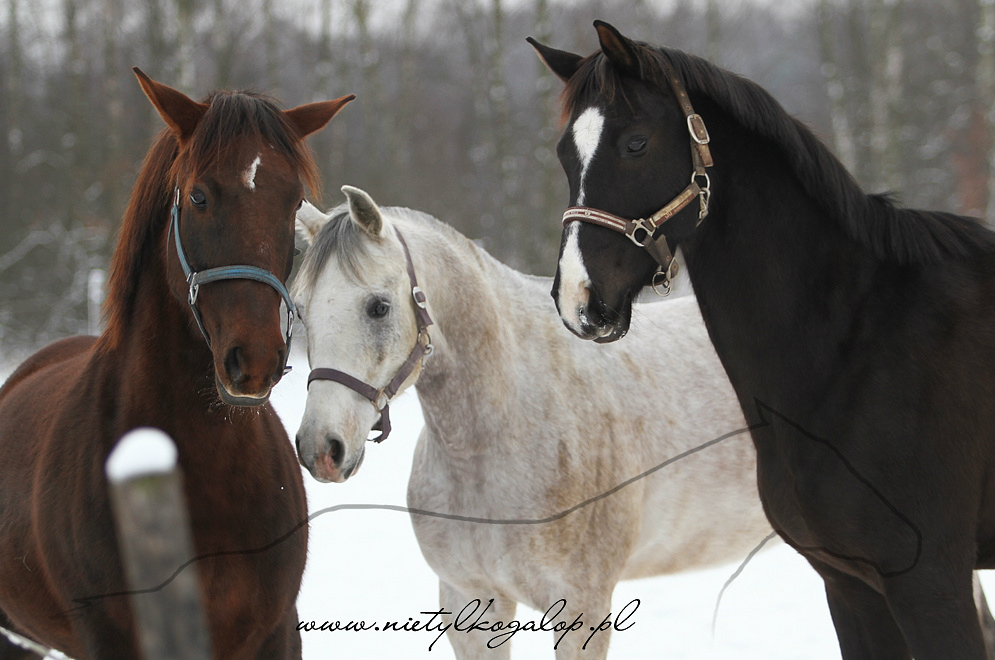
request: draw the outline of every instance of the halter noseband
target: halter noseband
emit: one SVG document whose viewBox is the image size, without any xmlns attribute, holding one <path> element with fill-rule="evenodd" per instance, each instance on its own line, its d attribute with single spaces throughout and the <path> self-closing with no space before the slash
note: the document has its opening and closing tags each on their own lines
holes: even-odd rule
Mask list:
<svg viewBox="0 0 995 660">
<path fill-rule="evenodd" d="M 663 62 L 664 71 L 686 119 L 688 131 L 690 135 L 693 169 L 690 184 L 674 198 L 651 216 L 633 220 L 621 217 L 592 207 L 576 206 L 567 208 L 563 216 L 562 223 L 565 228 L 570 222 L 579 221 L 595 224 L 622 233 L 638 246 L 646 249 L 659 265 L 652 282 L 654 290 L 661 295 L 669 295 L 670 283 L 675 271 L 676 265 L 665 235 L 655 236 L 658 229 L 697 198 L 700 203 L 697 225 L 707 216 L 710 197 L 710 180 L 705 168 L 713 167 L 713 160 L 708 146 L 710 138 L 702 118 L 694 111 L 687 93 L 675 70 L 669 62 Z"/>
<path fill-rule="evenodd" d="M 211 268 L 197 272 L 191 268 L 182 245 L 179 223 L 180 219 L 180 191 L 178 186 L 175 191 L 174 200 L 171 211 L 171 221 L 169 230 L 173 235 L 179 261 L 188 285 L 188 302 L 196 322 L 210 349 L 211 341 L 202 320 L 197 304 L 200 286 L 207 283 L 221 280 L 240 279 L 248 279 L 269 285 L 281 296 L 287 307 L 287 327 L 285 337 L 286 359 L 289 359 L 295 308 L 288 291 L 283 283 L 272 273 L 259 267 L 248 265 L 233 265 Z M 288 373 L 293 368 L 285 364 L 283 374 Z"/>
<path fill-rule="evenodd" d="M 308 388 L 313 380 L 327 380 L 337 382 L 351 389 L 371 401 L 380 418 L 373 428 L 382 432 L 372 441 L 378 443 L 386 439 L 391 430 L 389 415 L 389 403 L 403 384 L 414 371 L 419 362 L 433 352 L 433 346 L 427 329 L 433 322 L 427 310 L 427 298 L 417 282 L 409 249 L 400 231 L 395 228 L 405 256 L 407 272 L 409 277 L 418 333 L 415 345 L 407 359 L 390 382 L 385 386 L 378 389 L 350 375 L 335 369 L 318 367 L 312 370 L 308 378 Z"/>
</svg>

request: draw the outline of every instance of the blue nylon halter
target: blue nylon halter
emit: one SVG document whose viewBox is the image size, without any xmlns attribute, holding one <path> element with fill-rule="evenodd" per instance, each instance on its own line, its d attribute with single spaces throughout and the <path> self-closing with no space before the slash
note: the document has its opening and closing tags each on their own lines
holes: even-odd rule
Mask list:
<svg viewBox="0 0 995 660">
<path fill-rule="evenodd" d="M 272 273 L 259 267 L 248 265 L 234 265 L 211 268 L 201 271 L 193 271 L 183 250 L 179 227 L 180 211 L 180 191 L 177 186 L 171 211 L 170 231 L 173 235 L 178 257 L 189 287 L 188 301 L 196 322 L 209 347 L 211 347 L 211 341 L 204 325 L 198 308 L 196 304 L 200 286 L 210 282 L 234 279 L 248 279 L 269 285 L 281 296 L 287 307 L 287 323 L 285 336 L 286 352 L 286 359 L 289 359 L 293 325 L 296 310 L 286 286 Z M 292 366 L 285 365 L 283 373 L 291 372 Z"/>
</svg>

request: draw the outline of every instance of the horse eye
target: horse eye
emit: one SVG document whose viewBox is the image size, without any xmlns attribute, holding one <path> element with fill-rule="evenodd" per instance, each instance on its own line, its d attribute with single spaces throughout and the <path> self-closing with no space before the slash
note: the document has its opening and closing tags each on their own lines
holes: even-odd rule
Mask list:
<svg viewBox="0 0 995 660">
<path fill-rule="evenodd" d="M 304 201 L 305 200 L 301 199 L 298 204 L 295 210 L 295 212 L 300 210 L 302 208 Z"/>
<path fill-rule="evenodd" d="M 191 192 L 190 196 L 190 200 L 196 208 L 205 208 L 207 205 L 207 201 L 206 197 L 202 191 L 196 189 Z"/>
<path fill-rule="evenodd" d="M 627 153 L 631 155 L 637 155 L 643 153 L 646 149 L 648 141 L 646 137 L 637 137 L 630 140 L 627 145 Z"/>
<path fill-rule="evenodd" d="M 369 305 L 367 311 L 368 315 L 372 318 L 383 318 L 389 313 L 390 305 L 388 301 L 381 299 L 374 299 Z"/>
</svg>

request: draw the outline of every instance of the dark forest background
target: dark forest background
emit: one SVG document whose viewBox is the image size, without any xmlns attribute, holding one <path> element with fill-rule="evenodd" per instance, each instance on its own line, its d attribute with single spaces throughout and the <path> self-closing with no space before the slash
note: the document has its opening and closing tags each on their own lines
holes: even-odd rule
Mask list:
<svg viewBox="0 0 995 660">
<path fill-rule="evenodd" d="M 556 47 L 586 54 L 597 46 L 592 19 L 607 19 L 629 36 L 698 53 L 763 85 L 836 151 L 868 192 L 894 191 L 904 204 L 990 217 L 995 213 L 990 184 L 995 88 L 995 1 L 983 0 L 812 0 L 792 3 L 707 0 L 578 0 L 293 0 L 0 0 L 0 360 L 11 360 L 47 341 L 93 329 L 97 314 L 88 301 L 88 289 L 99 287 L 136 171 L 161 121 L 141 93 L 131 65 L 198 98 L 215 88 L 252 88 L 273 94 L 288 106 L 353 93 L 359 97 L 311 141 L 325 175 L 324 207 L 340 203 L 339 185 L 347 183 L 367 189 L 381 204 L 419 208 L 446 220 L 512 266 L 536 274 L 552 274 L 558 243 L 560 214 L 567 201 L 566 185 L 554 153 L 560 83 L 542 67 L 524 38 L 531 35 Z"/>
</svg>

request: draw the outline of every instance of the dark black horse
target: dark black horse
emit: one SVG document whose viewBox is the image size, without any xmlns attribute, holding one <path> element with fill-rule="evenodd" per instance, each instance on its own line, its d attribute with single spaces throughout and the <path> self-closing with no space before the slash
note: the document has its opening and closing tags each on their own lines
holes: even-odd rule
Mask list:
<svg viewBox="0 0 995 660">
<path fill-rule="evenodd" d="M 767 516 L 781 536 L 804 555 L 822 576 L 844 658 L 984 659 L 985 653 L 972 593 L 972 569 L 995 568 L 995 235 L 974 220 L 945 213 L 901 209 L 885 196 L 865 194 L 830 151 L 759 86 L 690 55 L 629 40 L 605 23 L 596 22 L 601 50 L 586 58 L 532 42 L 546 64 L 567 84 L 563 98 L 566 129 L 558 147 L 571 194 L 553 295 L 566 325 L 579 337 L 611 342 L 626 334 L 634 293 L 653 280 L 665 284 L 672 250 L 681 248 L 712 339 L 745 411 L 758 453 L 758 481 Z"/>
</svg>

